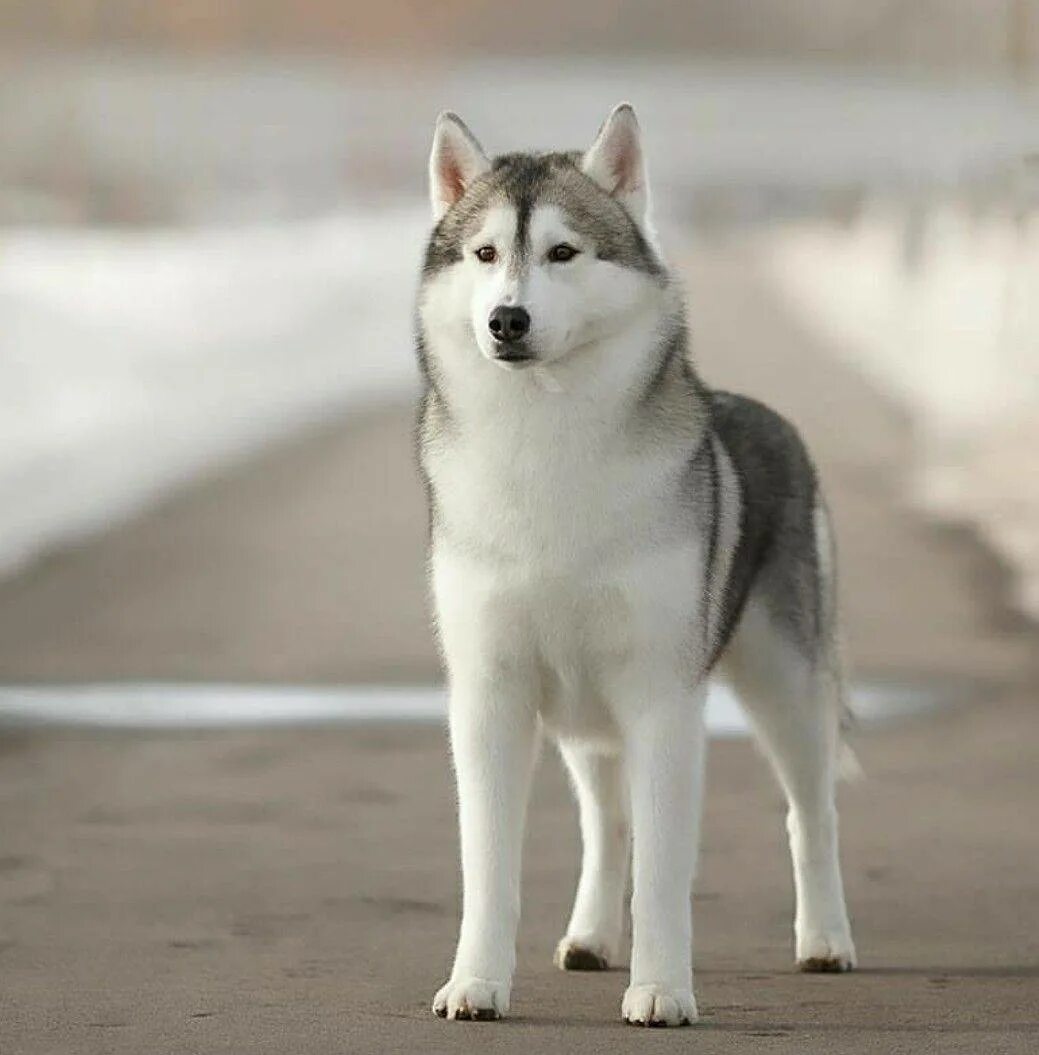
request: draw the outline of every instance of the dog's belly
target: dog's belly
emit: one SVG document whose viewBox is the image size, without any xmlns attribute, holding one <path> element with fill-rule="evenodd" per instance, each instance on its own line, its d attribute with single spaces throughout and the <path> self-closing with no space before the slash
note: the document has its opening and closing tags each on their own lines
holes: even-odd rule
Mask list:
<svg viewBox="0 0 1039 1055">
<path fill-rule="evenodd" d="M 699 639 L 701 555 L 697 538 L 656 545 L 598 564 L 577 561 L 562 575 L 554 564 L 545 569 L 535 563 L 499 566 L 457 552 L 434 551 L 433 568 L 441 635 L 453 680 L 475 673 L 491 692 L 502 677 L 522 679 L 549 735 L 561 739 L 579 739 L 609 748 L 619 743 L 619 712 L 651 702 L 637 697 L 633 687 L 668 683 L 669 677 L 691 680 L 700 660 Z"/>
</svg>

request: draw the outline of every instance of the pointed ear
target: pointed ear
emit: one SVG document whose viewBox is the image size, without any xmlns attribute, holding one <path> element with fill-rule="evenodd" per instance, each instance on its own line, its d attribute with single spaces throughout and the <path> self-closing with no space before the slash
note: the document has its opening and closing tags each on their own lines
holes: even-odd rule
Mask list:
<svg viewBox="0 0 1039 1055">
<path fill-rule="evenodd" d="M 471 181 L 489 168 L 490 163 L 479 143 L 461 119 L 451 111 L 444 111 L 438 116 L 429 164 L 430 197 L 434 219 L 438 221 L 462 196 Z"/>
<path fill-rule="evenodd" d="M 625 205 L 638 224 L 647 222 L 649 204 L 648 175 L 643 154 L 640 129 L 633 109 L 629 103 L 620 103 L 612 111 L 602 126 L 593 145 L 584 155 L 581 167 L 588 176 Z"/>
</svg>

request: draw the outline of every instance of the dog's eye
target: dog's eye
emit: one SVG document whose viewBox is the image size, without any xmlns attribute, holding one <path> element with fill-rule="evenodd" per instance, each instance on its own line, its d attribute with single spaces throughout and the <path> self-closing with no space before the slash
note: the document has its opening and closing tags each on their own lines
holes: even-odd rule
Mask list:
<svg viewBox="0 0 1039 1055">
<path fill-rule="evenodd" d="M 490 245 L 484 245 L 475 250 L 475 255 L 478 260 L 484 263 L 493 263 L 497 258 L 497 254 L 495 248 Z"/>
<path fill-rule="evenodd" d="M 561 263 L 570 261 L 578 255 L 579 251 L 572 246 L 565 243 L 561 243 L 551 248 L 548 253 L 548 259 L 550 262 Z"/>
</svg>

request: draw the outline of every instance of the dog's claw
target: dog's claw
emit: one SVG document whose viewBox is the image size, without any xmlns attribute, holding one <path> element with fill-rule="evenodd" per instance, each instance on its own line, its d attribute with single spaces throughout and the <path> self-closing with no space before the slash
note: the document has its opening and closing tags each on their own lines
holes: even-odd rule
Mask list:
<svg viewBox="0 0 1039 1055">
<path fill-rule="evenodd" d="M 455 1020 L 462 1021 L 492 1021 L 496 1020 L 500 1017 L 496 1009 L 490 1008 L 485 1009 L 479 1008 L 477 1009 L 459 1009 L 454 1016 Z M 439 1017 L 447 1017 L 446 1009 L 444 1012 L 438 1012 Z"/>
<path fill-rule="evenodd" d="M 563 956 L 561 964 L 562 969 L 570 971 L 599 971 L 608 969 L 608 963 L 605 958 L 590 950 L 579 948 L 569 948 Z"/>
<path fill-rule="evenodd" d="M 797 962 L 798 970 L 804 973 L 844 973 L 853 969 L 853 964 L 847 957 L 809 957 Z"/>
<path fill-rule="evenodd" d="M 659 1028 L 671 1026 L 687 1026 L 696 1021 L 698 1014 L 695 1000 L 691 992 L 684 992 L 657 985 L 631 985 L 625 993 L 622 1005 L 622 1016 L 627 1024 L 640 1027 Z"/>
<path fill-rule="evenodd" d="M 502 1017 L 509 1008 L 509 988 L 506 984 L 491 980 L 471 977 L 449 982 L 438 991 L 433 1000 L 432 1010 L 437 1017 L 458 1021 L 493 1021 Z"/>
<path fill-rule="evenodd" d="M 557 946 L 554 956 L 554 964 L 563 971 L 602 971 L 609 969 L 609 957 L 604 947 L 596 945 L 586 944 L 576 940 L 565 938 Z"/>
<path fill-rule="evenodd" d="M 825 931 L 798 937 L 796 953 L 796 963 L 798 970 L 804 973 L 844 973 L 853 970 L 857 961 L 855 949 L 850 933 L 846 927 L 829 932 Z"/>
</svg>

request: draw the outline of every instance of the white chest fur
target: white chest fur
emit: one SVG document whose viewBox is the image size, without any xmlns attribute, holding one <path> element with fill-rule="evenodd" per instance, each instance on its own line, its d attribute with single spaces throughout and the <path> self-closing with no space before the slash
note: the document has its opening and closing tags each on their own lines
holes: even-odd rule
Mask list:
<svg viewBox="0 0 1039 1055">
<path fill-rule="evenodd" d="M 427 452 L 426 463 L 435 495 L 433 570 L 439 627 L 452 672 L 464 667 L 470 678 L 500 680 L 504 671 L 518 674 L 537 690 L 541 719 L 558 734 L 609 740 L 614 724 L 612 691 L 632 665 L 660 662 L 669 669 L 699 662 L 696 628 L 701 595 L 702 546 L 693 519 L 676 499 L 684 458 L 647 445 L 643 450 L 616 425 L 616 408 L 535 389 L 533 379 L 504 377 L 520 383 L 502 399 L 500 389 L 481 406 L 481 414 L 454 424 L 450 436 Z"/>
</svg>

